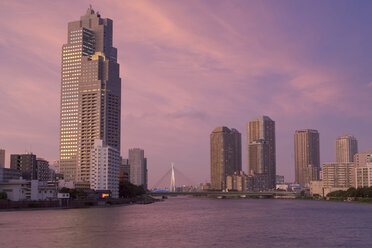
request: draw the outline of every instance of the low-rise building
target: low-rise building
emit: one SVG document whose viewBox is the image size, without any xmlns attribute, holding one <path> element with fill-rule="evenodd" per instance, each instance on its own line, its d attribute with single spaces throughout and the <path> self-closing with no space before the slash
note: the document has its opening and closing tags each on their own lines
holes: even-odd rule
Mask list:
<svg viewBox="0 0 372 248">
<path fill-rule="evenodd" d="M 14 179 L 20 179 L 21 177 L 21 172 L 18 170 L 7 168 L 0 168 L 0 182 L 2 182 Z"/>
<path fill-rule="evenodd" d="M 276 175 L 276 184 L 284 184 L 284 176 L 278 175 Z"/>
<path fill-rule="evenodd" d="M 53 182 L 40 181 L 36 180 L 31 180 L 31 195 L 30 199 L 34 201 L 45 200 L 55 200 L 57 199 L 58 189 L 58 184 Z"/>
<path fill-rule="evenodd" d="M 29 181 L 22 179 L 11 179 L 4 181 L 0 182 L 0 192 L 4 192 L 7 194 L 7 198 L 12 201 L 20 201 L 30 199 L 31 192 L 30 188 Z"/>
<path fill-rule="evenodd" d="M 276 184 L 276 190 L 287 191 L 288 191 L 289 187 L 289 185 L 287 184 L 282 183 L 284 184 Z"/>
</svg>

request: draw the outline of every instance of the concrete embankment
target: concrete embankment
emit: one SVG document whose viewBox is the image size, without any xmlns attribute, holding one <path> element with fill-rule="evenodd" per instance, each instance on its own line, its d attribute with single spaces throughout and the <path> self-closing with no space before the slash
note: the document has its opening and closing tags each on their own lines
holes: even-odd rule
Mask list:
<svg viewBox="0 0 372 248">
<path fill-rule="evenodd" d="M 0 210 L 21 210 L 44 209 L 62 209 L 79 208 L 102 207 L 108 207 L 117 205 L 140 204 L 148 204 L 153 203 L 160 200 L 152 198 L 153 197 L 146 195 L 130 198 L 109 199 L 99 200 L 69 200 L 63 204 L 59 201 L 53 200 L 55 201 L 18 201 L 0 200 Z"/>
</svg>

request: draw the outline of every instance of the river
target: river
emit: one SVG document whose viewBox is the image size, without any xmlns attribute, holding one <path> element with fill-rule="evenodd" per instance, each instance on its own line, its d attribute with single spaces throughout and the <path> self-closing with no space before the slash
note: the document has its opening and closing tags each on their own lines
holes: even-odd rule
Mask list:
<svg viewBox="0 0 372 248">
<path fill-rule="evenodd" d="M 102 247 L 221 247 L 372 247 L 372 204 L 370 204 L 299 200 L 251 199 L 219 199 L 184 197 L 171 197 L 163 202 L 145 205 L 134 205 L 103 208 L 72 209 L 64 210 L 41 210 L 0 212 L 0 248 L 25 247 L 85 247 L 89 248 Z"/>
</svg>

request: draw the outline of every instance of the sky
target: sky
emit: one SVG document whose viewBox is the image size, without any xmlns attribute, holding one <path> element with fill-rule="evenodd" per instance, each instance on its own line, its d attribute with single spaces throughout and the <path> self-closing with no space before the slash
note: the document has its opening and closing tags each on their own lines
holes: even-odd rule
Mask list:
<svg viewBox="0 0 372 248">
<path fill-rule="evenodd" d="M 242 134 L 243 160 L 242 169 L 247 171 L 246 123 L 257 116 L 266 115 L 276 122 L 277 174 L 284 175 L 287 182 L 294 181 L 294 131 L 301 129 L 317 129 L 320 134 L 320 149 L 321 163 L 335 161 L 334 141 L 341 134 L 353 134 L 359 142 L 359 152 L 372 148 L 372 110 L 371 106 L 372 80 L 372 1 L 320 1 L 254 1 L 236 0 L 174 1 L 170 0 L 134 1 L 81 1 L 5 0 L 0 2 L 0 56 L 0 146 L 6 150 L 8 168 L 10 154 L 31 152 L 50 161 L 58 160 L 59 132 L 61 50 L 63 44 L 67 42 L 67 22 L 78 20 L 90 5 L 104 17 L 114 21 L 114 46 L 118 48 L 118 59 L 122 81 L 122 122 L 121 153 L 123 157 L 127 156 L 129 148 L 138 147 L 144 149 L 148 162 L 149 186 L 154 185 L 169 170 L 171 161 L 193 184 L 210 181 L 210 158 L 209 135 L 215 127 L 222 126 L 238 129 Z"/>
</svg>

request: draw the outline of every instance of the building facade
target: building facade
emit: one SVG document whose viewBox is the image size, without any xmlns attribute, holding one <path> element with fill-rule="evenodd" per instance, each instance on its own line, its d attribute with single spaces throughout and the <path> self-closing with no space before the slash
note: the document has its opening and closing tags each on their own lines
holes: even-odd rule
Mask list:
<svg viewBox="0 0 372 248">
<path fill-rule="evenodd" d="M 37 166 L 38 170 L 37 175 L 37 180 L 42 181 L 50 181 L 50 175 L 49 162 L 46 160 L 41 158 L 37 158 Z"/>
<path fill-rule="evenodd" d="M 79 20 L 68 23 L 67 43 L 62 46 L 61 97 L 60 128 L 60 170 L 66 181 L 74 181 L 89 185 L 90 175 L 90 165 L 91 153 L 95 139 L 101 139 L 107 145 L 120 151 L 121 96 L 121 80 L 119 74 L 119 65 L 117 61 L 117 50 L 113 46 L 113 21 L 107 18 L 101 18 L 100 14 L 89 8 L 84 16 Z"/>
<path fill-rule="evenodd" d="M 354 163 L 355 167 L 365 167 L 368 163 L 372 163 L 372 150 L 366 150 L 368 151 L 361 152 L 354 155 Z"/>
<path fill-rule="evenodd" d="M 359 152 L 358 151 L 358 144 L 356 138 L 350 135 L 343 135 L 339 137 L 338 137 L 335 142 L 335 148 L 336 162 L 342 163 L 353 162 L 354 160 L 354 155 Z"/>
<path fill-rule="evenodd" d="M 247 125 L 247 141 L 248 149 L 247 153 L 248 169 L 248 174 L 252 176 L 255 175 L 260 177 L 260 181 L 265 178 L 265 182 L 263 182 L 263 189 L 274 189 L 276 182 L 276 150 L 275 127 L 275 122 L 267 116 L 261 116 L 253 119 Z"/>
<path fill-rule="evenodd" d="M 91 159 L 90 182 L 90 188 L 96 190 L 110 190 L 113 198 L 119 198 L 119 181 L 120 159 L 120 155 L 119 151 L 111 147 L 104 144 L 102 140 L 96 139 L 93 147 L 91 153 Z"/>
<path fill-rule="evenodd" d="M 358 167 L 355 167 L 355 188 L 362 187 L 371 187 L 372 185 L 372 163 L 367 163 L 366 165 Z"/>
<path fill-rule="evenodd" d="M 353 187 L 354 185 L 354 178 L 355 176 L 354 171 L 354 167 L 353 163 L 339 163 L 335 162 L 337 163 L 327 163 L 323 164 L 322 168 L 323 174 L 323 186 L 326 188 L 346 188 Z"/>
<path fill-rule="evenodd" d="M 0 149 L 0 168 L 5 168 L 5 151 L 4 149 Z"/>
<path fill-rule="evenodd" d="M 219 190 L 223 190 L 227 188 L 226 179 L 227 176 L 232 176 L 236 172 L 241 171 L 241 134 L 235 129 L 230 129 L 226 127 L 222 126 L 214 129 L 210 135 L 210 150 L 211 172 L 211 185 L 212 189 Z"/>
<path fill-rule="evenodd" d="M 0 182 L 3 182 L 15 179 L 20 179 L 21 175 L 21 171 L 15 169 L 5 168 L 0 168 Z"/>
<path fill-rule="evenodd" d="M 37 180 L 38 171 L 37 164 L 36 155 L 32 154 L 11 154 L 10 159 L 10 168 L 13 169 L 20 171 L 21 173 L 22 178 L 28 180 Z"/>
<path fill-rule="evenodd" d="M 123 159 L 122 157 L 121 162 L 121 163 L 119 175 L 119 180 L 120 182 L 127 181 L 125 182 L 130 182 L 130 167 L 129 160 L 127 159 Z"/>
<path fill-rule="evenodd" d="M 295 167 L 295 182 L 305 186 L 309 185 L 311 180 L 319 180 L 320 162 L 319 134 L 317 130 L 305 129 L 307 130 L 299 130 L 295 131 L 294 140 Z"/>
<path fill-rule="evenodd" d="M 128 156 L 128 160 L 130 167 L 130 182 L 135 185 L 139 186 L 143 186 L 146 191 L 147 187 L 147 160 L 144 156 L 144 150 L 143 150 L 139 148 L 132 148 L 134 149 L 129 149 Z"/>
</svg>

